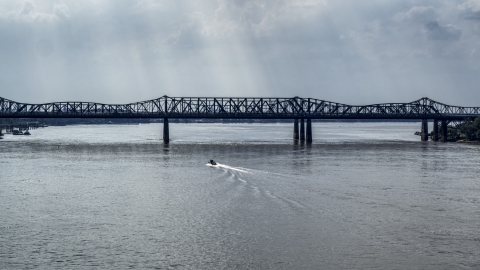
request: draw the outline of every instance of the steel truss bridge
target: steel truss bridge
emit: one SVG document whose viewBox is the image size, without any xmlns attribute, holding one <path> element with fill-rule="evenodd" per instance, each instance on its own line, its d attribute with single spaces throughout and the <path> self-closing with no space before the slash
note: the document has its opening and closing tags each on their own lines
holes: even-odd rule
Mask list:
<svg viewBox="0 0 480 270">
<path fill-rule="evenodd" d="M 57 102 L 38 104 L 21 103 L 0 97 L 0 118 L 219 118 L 256 119 L 393 119 L 433 119 L 453 121 L 460 121 L 467 117 L 474 118 L 480 116 L 480 107 L 466 107 L 446 105 L 427 98 L 422 98 L 409 103 L 387 103 L 367 105 L 350 105 L 311 98 L 294 97 L 290 98 L 228 98 L 172 97 L 164 96 L 159 98 L 146 101 L 126 104 L 106 104 L 91 102 Z"/>
<path fill-rule="evenodd" d="M 57 102 L 38 104 L 20 103 L 0 97 L 0 118 L 163 118 L 164 125 L 163 132 L 163 139 L 165 143 L 169 143 L 169 118 L 219 118 L 242 119 L 294 119 L 294 126 L 293 139 L 312 143 L 312 119 L 422 119 L 420 136 L 422 141 L 427 141 L 429 137 L 428 126 L 428 119 L 434 119 L 434 125 L 432 139 L 437 142 L 441 138 L 446 143 L 448 134 L 447 125 L 456 125 L 466 117 L 475 118 L 480 116 L 480 107 L 464 107 L 447 105 L 427 98 L 423 98 L 409 103 L 387 103 L 367 105 L 350 105 L 311 98 L 294 97 L 290 98 L 257 98 L 173 97 L 164 96 L 157 99 L 127 104 L 106 104 L 91 102 Z M 439 121 L 441 121 L 441 136 L 439 136 Z M 3 131 L 0 126 L 0 137 Z M 307 123 L 305 131 L 305 119 Z"/>
</svg>

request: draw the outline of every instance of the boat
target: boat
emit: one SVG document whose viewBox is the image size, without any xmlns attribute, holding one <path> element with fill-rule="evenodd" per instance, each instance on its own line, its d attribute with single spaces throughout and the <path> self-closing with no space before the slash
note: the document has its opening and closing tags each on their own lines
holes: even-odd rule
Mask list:
<svg viewBox="0 0 480 270">
<path fill-rule="evenodd" d="M 211 165 L 217 165 L 217 164 L 214 160 L 210 160 L 209 163 Z"/>
<path fill-rule="evenodd" d="M 18 130 L 13 130 L 12 133 L 14 135 L 23 135 L 24 133 L 22 131 Z"/>
<path fill-rule="evenodd" d="M 24 135 L 31 135 L 27 129 L 23 134 Z"/>
</svg>

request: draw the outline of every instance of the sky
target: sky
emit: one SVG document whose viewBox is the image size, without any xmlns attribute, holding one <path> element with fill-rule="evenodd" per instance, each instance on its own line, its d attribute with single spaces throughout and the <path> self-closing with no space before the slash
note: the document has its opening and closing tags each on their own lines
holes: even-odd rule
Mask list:
<svg viewBox="0 0 480 270">
<path fill-rule="evenodd" d="M 480 106 L 480 0 L 228 0 L 130 0 L 34 1 L 0 0 L 0 97 L 26 103 L 43 103 L 57 101 L 87 101 L 120 104 L 153 99 L 165 95 L 176 97 L 300 97 L 320 99 L 355 105 L 411 101 L 426 97 L 451 105 Z"/>
</svg>

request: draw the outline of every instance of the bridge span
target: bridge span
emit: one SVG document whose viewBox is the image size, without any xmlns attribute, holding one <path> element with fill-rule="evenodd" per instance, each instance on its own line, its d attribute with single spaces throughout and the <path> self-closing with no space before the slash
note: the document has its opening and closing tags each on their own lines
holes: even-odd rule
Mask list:
<svg viewBox="0 0 480 270">
<path fill-rule="evenodd" d="M 292 98 L 259 97 L 251 98 L 229 97 L 172 97 L 164 96 L 156 99 L 126 104 L 107 104 L 92 102 L 57 102 L 38 104 L 23 103 L 10 100 L 0 97 L 0 118 L 164 118 L 164 142 L 169 143 L 168 118 L 206 118 L 229 119 L 294 119 L 294 139 L 302 141 L 312 142 L 312 119 L 370 119 L 403 120 L 417 119 L 422 120 L 421 131 L 421 140 L 428 140 L 428 120 L 434 120 L 433 140 L 439 140 L 446 141 L 447 131 L 447 125 L 452 121 L 461 121 L 467 117 L 474 118 L 480 116 L 480 107 L 466 107 L 446 105 L 425 97 L 409 103 L 388 103 L 365 105 L 351 105 L 310 98 L 302 98 L 297 96 Z M 441 133 L 439 137 L 439 122 L 441 122 Z"/>
</svg>

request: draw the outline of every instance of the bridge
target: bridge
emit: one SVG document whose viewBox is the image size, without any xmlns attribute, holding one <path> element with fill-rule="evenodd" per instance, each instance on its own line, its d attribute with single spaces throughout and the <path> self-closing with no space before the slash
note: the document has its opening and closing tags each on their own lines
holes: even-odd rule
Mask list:
<svg viewBox="0 0 480 270">
<path fill-rule="evenodd" d="M 387 103 L 367 105 L 350 105 L 311 98 L 294 97 L 290 98 L 268 98 L 192 97 L 172 97 L 164 96 L 159 98 L 145 101 L 126 104 L 107 104 L 91 102 L 57 102 L 38 104 L 21 103 L 0 97 L 0 118 L 164 118 L 164 142 L 169 143 L 168 118 L 206 118 L 229 119 L 294 119 L 294 139 L 302 141 L 312 142 L 312 119 L 375 119 L 402 120 L 417 119 L 422 120 L 421 139 L 428 140 L 428 119 L 434 119 L 433 140 L 439 141 L 439 124 L 441 120 L 441 139 L 446 142 L 447 126 L 452 121 L 461 121 L 467 117 L 474 118 L 480 116 L 480 107 L 466 107 L 446 105 L 425 97 L 409 103 Z"/>
</svg>

